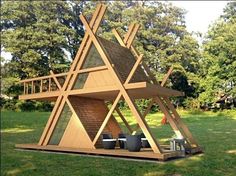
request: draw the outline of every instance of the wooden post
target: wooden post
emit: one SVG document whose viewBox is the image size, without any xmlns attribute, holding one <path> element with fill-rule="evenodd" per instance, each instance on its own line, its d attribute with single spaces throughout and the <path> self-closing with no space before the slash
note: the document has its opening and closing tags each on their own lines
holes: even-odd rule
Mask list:
<svg viewBox="0 0 236 176">
<path fill-rule="evenodd" d="M 24 81 L 24 96 L 26 93 L 26 83 Z"/>
<path fill-rule="evenodd" d="M 31 94 L 35 93 L 34 92 L 34 81 L 32 81 L 31 86 Z"/>
<path fill-rule="evenodd" d="M 51 90 L 51 78 L 49 78 L 49 82 L 48 89 L 49 93 Z"/>
<path fill-rule="evenodd" d="M 40 93 L 44 92 L 43 91 L 43 79 L 41 79 L 40 82 Z"/>
</svg>

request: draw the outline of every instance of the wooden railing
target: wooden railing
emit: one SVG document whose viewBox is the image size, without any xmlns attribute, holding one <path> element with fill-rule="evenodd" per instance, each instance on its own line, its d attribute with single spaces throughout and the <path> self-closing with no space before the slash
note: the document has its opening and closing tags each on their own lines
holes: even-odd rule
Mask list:
<svg viewBox="0 0 236 176">
<path fill-rule="evenodd" d="M 67 75 L 67 73 L 61 73 L 59 74 L 51 75 L 34 78 L 31 79 L 21 80 L 20 83 L 23 83 L 24 91 L 23 90 L 23 95 L 38 93 L 48 92 L 53 91 L 59 90 L 59 88 L 53 79 L 53 77 L 57 77 L 56 78 L 61 85 L 63 85 L 64 82 Z"/>
<path fill-rule="evenodd" d="M 54 80 L 56 79 L 59 83 L 62 88 L 63 85 L 65 80 L 67 75 L 68 75 L 68 72 L 66 73 L 55 74 L 51 71 L 50 70 L 51 75 L 34 78 L 22 80 L 19 82 L 23 84 L 23 95 L 33 94 L 38 93 L 42 93 L 46 92 L 57 91 L 60 89 L 58 85 Z M 105 66 L 98 66 L 100 67 L 89 68 L 71 72 L 73 74 L 84 73 L 102 70 L 104 70 L 108 68 Z"/>
</svg>

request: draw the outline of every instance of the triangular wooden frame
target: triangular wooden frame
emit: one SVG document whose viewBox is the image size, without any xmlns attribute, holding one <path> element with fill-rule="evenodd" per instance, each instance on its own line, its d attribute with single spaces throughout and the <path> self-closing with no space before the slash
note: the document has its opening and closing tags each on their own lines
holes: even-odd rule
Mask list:
<svg viewBox="0 0 236 176">
<path fill-rule="evenodd" d="M 179 115 L 172 104 L 168 97 L 162 97 L 157 96 L 152 99 L 146 110 L 143 115 L 144 119 L 149 112 L 153 104 L 156 103 L 158 104 L 161 110 L 170 123 L 171 126 L 174 131 L 178 137 L 183 137 L 187 139 L 188 147 L 199 147 L 198 144 L 187 127 L 182 121 Z M 139 54 L 137 50 L 132 46 L 133 38 L 134 40 L 133 34 L 128 43 L 129 36 L 132 34 L 132 32 L 129 31 L 134 31 L 133 33 L 137 33 L 137 29 L 139 28 L 139 25 L 135 24 L 131 24 L 127 33 L 124 38 L 124 40 L 122 40 L 121 36 L 118 32 L 117 30 L 113 29 L 112 31 L 118 41 L 121 45 L 131 49 L 137 58 L 139 57 Z M 159 84 L 155 77 L 153 75 L 148 67 L 143 62 L 143 68 L 144 66 L 145 70 L 149 75 L 150 80 L 152 80 L 154 85 L 155 84 Z M 170 67 L 161 84 L 161 86 L 164 86 L 174 67 Z M 136 129 L 134 130 L 137 130 L 139 126 L 137 125 Z"/>
<path fill-rule="evenodd" d="M 189 148 L 199 147 L 197 143 L 188 129 L 184 124 L 171 102 L 167 96 L 154 96 L 144 114 L 139 111 L 132 97 L 126 87 L 130 85 L 130 82 L 140 64 L 148 79 L 153 85 L 157 85 L 159 88 L 164 85 L 173 68 L 171 68 L 163 80 L 162 84 L 160 85 L 146 64 L 142 61 L 143 55 L 138 53 L 132 44 L 140 25 L 133 23 L 131 24 L 127 33 L 123 40 L 119 33 L 114 29 L 112 30 L 120 45 L 130 50 L 134 55 L 136 59 L 135 63 L 127 76 L 126 80 L 122 80 L 121 76 L 114 66 L 109 55 L 96 34 L 97 30 L 106 11 L 106 5 L 99 4 L 89 23 L 81 13 L 80 18 L 86 29 L 85 35 L 79 49 L 68 73 L 59 74 L 55 74 L 50 70 L 50 76 L 42 77 L 39 79 L 31 79 L 24 81 L 24 94 L 27 94 L 29 87 L 28 82 L 32 81 L 31 90 L 31 94 L 35 94 L 34 80 L 41 80 L 40 92 L 43 93 L 43 79 L 48 79 L 49 83 L 49 93 L 53 94 L 54 97 L 57 97 L 54 107 L 38 143 L 38 146 L 48 146 L 51 137 L 66 103 L 72 112 L 72 116 L 69 122 L 78 124 L 77 128 L 80 128 L 80 142 L 82 143 L 80 147 L 96 150 L 98 142 L 102 133 L 110 120 L 115 118 L 111 115 L 116 111 L 128 129 L 131 134 L 133 130 L 124 117 L 117 106 L 118 102 L 122 99 L 127 103 L 132 113 L 136 120 L 138 125 L 142 130 L 148 141 L 154 153 L 163 155 L 164 151 L 154 137 L 144 117 L 148 114 L 153 103 L 157 103 L 162 111 L 165 115 L 170 123 L 171 126 L 177 135 L 185 137 Z M 71 95 L 75 95 L 77 91 L 71 92 L 76 81 L 78 75 L 89 72 L 101 71 L 102 70 L 107 70 L 112 77 L 117 89 L 117 94 L 112 104 L 98 130 L 93 139 L 88 133 L 72 104 L 69 97 Z M 92 68 L 81 69 L 92 44 L 94 45 L 101 57 L 105 65 Z M 50 85 L 53 79 L 57 87 L 58 91 L 50 91 L 51 89 Z M 63 86 L 62 87 L 58 79 L 61 76 L 66 76 Z M 64 136 L 60 143 L 70 143 L 72 139 L 67 139 Z M 120 133 L 118 123 L 114 129 L 115 133 Z M 43 96 L 50 96 L 46 92 Z M 67 137 L 70 133 L 62 135 Z M 117 123 L 115 119 L 114 123 Z"/>
</svg>

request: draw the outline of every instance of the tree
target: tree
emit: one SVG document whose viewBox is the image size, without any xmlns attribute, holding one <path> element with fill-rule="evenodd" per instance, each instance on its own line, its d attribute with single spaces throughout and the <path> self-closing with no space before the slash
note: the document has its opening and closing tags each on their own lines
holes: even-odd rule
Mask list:
<svg viewBox="0 0 236 176">
<path fill-rule="evenodd" d="M 20 88 L 17 82 L 21 79 L 46 75 L 48 75 L 50 70 L 56 72 L 63 72 L 68 69 L 71 59 L 70 57 L 75 57 L 77 49 L 84 35 L 84 30 L 81 21 L 78 19 L 84 4 L 84 2 L 66 2 L 60 1 L 56 2 L 42 1 L 31 1 L 17 2 L 3 1 L 1 9 L 2 30 L 1 33 L 1 49 L 11 53 L 12 58 L 9 62 L 5 62 L 4 67 L 5 72 L 3 80 L 4 84 L 3 93 L 7 94 L 10 96 L 17 96 L 20 92 Z"/>
<path fill-rule="evenodd" d="M 2 3 L 2 24 L 3 28 L 2 35 L 2 47 L 13 55 L 12 59 L 7 65 L 12 72 L 10 76 L 22 79 L 30 77 L 34 77 L 48 74 L 49 70 L 56 72 L 66 71 L 69 61 L 65 51 L 69 52 L 73 59 L 84 34 L 84 30 L 81 22 L 79 19 L 79 15 L 83 9 L 85 16 L 95 8 L 95 2 L 73 1 L 44 2 L 40 1 L 8 2 L 6 1 Z M 159 81 L 167 71 L 171 65 L 175 65 L 176 69 L 175 76 L 171 77 L 172 86 L 178 90 L 189 91 L 184 93 L 188 96 L 193 96 L 196 85 L 191 83 L 195 80 L 198 67 L 199 53 L 197 41 L 193 39 L 191 34 L 187 32 L 184 19 L 185 11 L 176 7 L 169 3 L 140 1 L 116 1 L 112 2 L 105 2 L 108 6 L 108 11 L 97 34 L 110 39 L 115 40 L 111 30 L 112 28 L 116 28 L 123 34 L 127 31 L 128 27 L 131 22 L 136 22 L 140 24 L 141 28 L 134 43 L 138 50 L 144 54 L 146 62 L 155 74 Z M 178 78 L 185 78 L 185 84 L 176 80 Z"/>
<path fill-rule="evenodd" d="M 69 58 L 67 56 L 69 51 L 71 56 L 75 56 L 76 50 L 84 34 L 80 20 L 78 20 L 81 12 L 81 5 L 78 3 L 69 4 L 69 3 L 60 1 L 56 2 L 28 1 L 21 2 L 13 1 L 15 2 L 4 1 L 2 4 L 2 47 L 13 55 L 9 66 L 16 77 L 23 79 L 24 78 L 39 76 L 48 74 L 50 69 L 56 72 L 61 72 L 66 70 L 70 62 Z"/>
<path fill-rule="evenodd" d="M 201 86 L 202 92 L 199 97 L 202 103 L 213 103 L 218 99 L 217 95 L 222 94 L 226 94 L 229 96 L 236 96 L 236 86 L 235 88 L 236 80 L 236 34 L 236 2 L 231 2 L 227 4 L 224 10 L 224 13 L 219 20 L 214 23 L 208 31 L 208 34 L 203 45 L 204 52 L 203 55 L 202 65 L 204 65 L 202 73 L 203 78 L 201 82 Z"/>
</svg>

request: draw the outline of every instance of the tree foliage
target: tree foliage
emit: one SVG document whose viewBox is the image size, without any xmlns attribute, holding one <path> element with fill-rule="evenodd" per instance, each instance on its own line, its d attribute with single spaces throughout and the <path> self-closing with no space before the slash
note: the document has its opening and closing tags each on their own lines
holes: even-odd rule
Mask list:
<svg viewBox="0 0 236 176">
<path fill-rule="evenodd" d="M 69 64 L 68 53 L 73 56 L 75 55 L 76 49 L 79 45 L 84 33 L 79 17 L 82 6 L 78 3 L 71 4 L 61 1 L 54 2 L 44 1 L 21 1 L 23 2 L 12 1 L 14 2 L 6 1 L 2 3 L 2 46 L 4 50 L 12 54 L 12 58 L 8 66 L 14 75 L 11 76 L 16 76 L 22 79 L 30 77 L 40 76 L 48 74 L 49 70 L 53 70 L 56 72 L 61 72 L 66 70 Z"/>
<path fill-rule="evenodd" d="M 201 85 L 202 92 L 199 97 L 200 101 L 204 103 L 208 102 L 212 102 L 216 101 L 219 95 L 225 94 L 235 97 L 236 93 L 236 86 L 235 88 L 236 82 L 236 2 L 231 2 L 227 4 L 224 10 L 224 13 L 219 20 L 212 25 L 209 29 L 208 33 L 203 46 L 204 51 L 203 53 L 202 66 L 203 64 L 201 75 L 202 76 Z"/>
<path fill-rule="evenodd" d="M 167 86 L 185 92 L 185 97 L 174 100 L 180 105 L 194 104 L 198 106 L 198 99 L 202 104 L 216 101 L 218 93 L 224 93 L 232 96 L 236 95 L 235 85 L 236 75 L 236 2 L 231 2 L 227 4 L 220 19 L 211 26 L 204 41 L 201 52 L 198 42 L 194 39 L 193 35 L 186 30 L 185 21 L 185 10 L 174 6 L 170 3 L 153 1 L 105 1 L 108 6 L 108 10 L 97 34 L 109 39 L 116 41 L 111 31 L 115 27 L 123 36 L 127 31 L 130 23 L 135 22 L 141 25 L 141 27 L 134 42 L 135 47 L 144 55 L 147 64 L 155 74 L 158 80 L 161 80 L 170 67 L 174 64 L 174 71 Z M 3 1 L 1 9 L 1 22 L 2 26 L 1 37 L 1 51 L 3 50 L 11 53 L 12 57 L 11 61 L 4 61 L 1 72 L 3 77 L 3 93 L 9 96 L 15 97 L 20 94 L 20 88 L 17 82 L 21 79 L 46 75 L 52 70 L 56 73 L 67 71 L 70 63 L 75 56 L 84 34 L 84 28 L 79 18 L 82 11 L 89 19 L 96 6 L 97 2 L 93 1 L 55 1 L 51 2 L 47 1 Z M 186 97 L 189 99 L 184 103 Z"/>
</svg>

